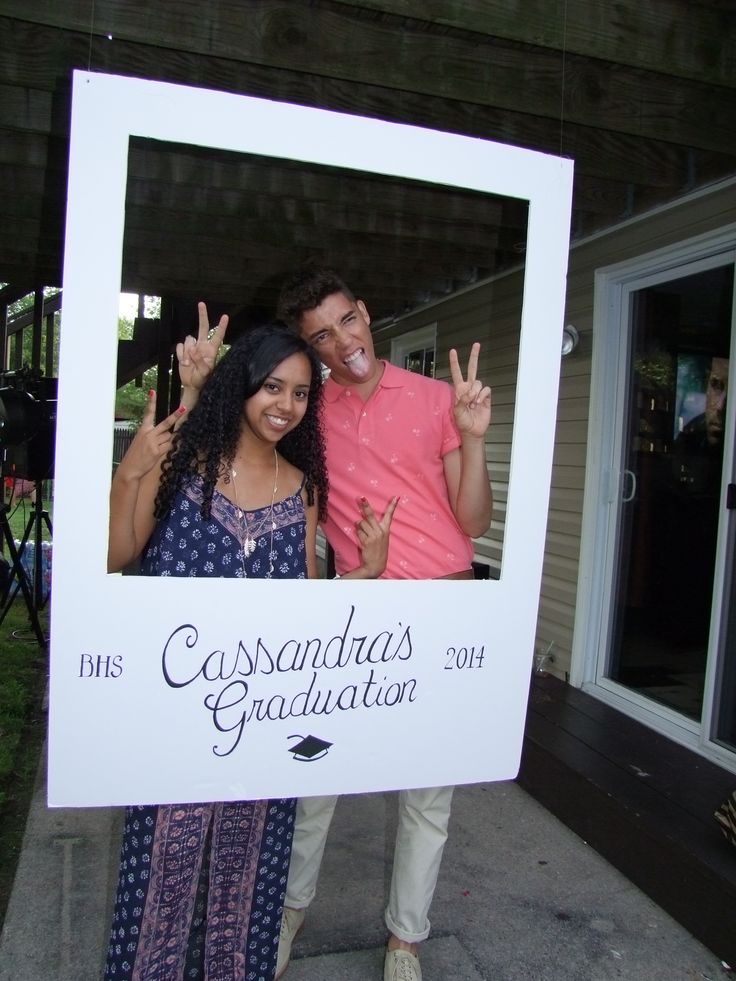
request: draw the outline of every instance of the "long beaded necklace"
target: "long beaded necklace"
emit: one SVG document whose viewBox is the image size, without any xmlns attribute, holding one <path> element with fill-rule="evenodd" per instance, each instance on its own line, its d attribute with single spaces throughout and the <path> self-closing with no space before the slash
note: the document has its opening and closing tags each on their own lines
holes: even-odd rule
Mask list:
<svg viewBox="0 0 736 981">
<path fill-rule="evenodd" d="M 258 536 L 265 530 L 270 520 L 271 529 L 269 551 L 269 567 L 265 578 L 270 578 L 274 570 L 273 561 L 273 540 L 276 524 L 274 520 L 274 507 L 278 484 L 279 464 L 277 451 L 274 447 L 275 472 L 271 503 L 269 512 L 265 519 L 254 529 L 250 530 L 245 513 L 241 507 L 238 500 L 236 480 L 237 472 L 231 467 L 234 502 L 239 511 L 241 526 L 243 530 L 243 541 L 239 553 L 244 578 L 247 578 L 245 559 L 251 556 L 255 550 Z"/>
</svg>

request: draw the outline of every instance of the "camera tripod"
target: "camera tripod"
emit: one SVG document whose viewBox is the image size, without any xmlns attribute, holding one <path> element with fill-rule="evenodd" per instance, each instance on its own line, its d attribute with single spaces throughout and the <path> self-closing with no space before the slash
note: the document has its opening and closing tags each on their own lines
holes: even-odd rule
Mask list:
<svg viewBox="0 0 736 981">
<path fill-rule="evenodd" d="M 10 508 L 4 501 L 0 501 L 0 530 L 10 558 L 10 568 L 8 578 L 0 598 L 0 625 L 4 620 L 19 591 L 23 594 L 32 629 L 39 644 L 44 649 L 47 645 L 47 639 L 42 629 L 38 614 L 48 601 L 48 592 L 44 597 L 43 582 L 43 563 L 42 534 L 44 523 L 51 536 L 52 530 L 48 512 L 43 507 L 43 499 L 42 480 L 35 483 L 35 498 L 32 511 L 28 518 L 20 544 L 16 545 L 8 519 Z M 29 576 L 23 564 L 23 558 L 27 544 L 32 540 L 34 544 L 33 578 Z"/>
</svg>

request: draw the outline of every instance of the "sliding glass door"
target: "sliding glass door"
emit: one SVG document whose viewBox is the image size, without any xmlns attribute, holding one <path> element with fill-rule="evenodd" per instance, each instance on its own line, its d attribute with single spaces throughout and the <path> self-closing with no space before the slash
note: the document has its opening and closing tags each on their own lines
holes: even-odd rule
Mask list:
<svg viewBox="0 0 736 981">
<path fill-rule="evenodd" d="M 733 476 L 734 407 L 728 398 L 734 315 L 734 256 L 726 253 L 622 283 L 619 294 L 620 327 L 616 419 L 610 422 L 612 491 L 606 544 L 608 596 L 595 679 L 597 685 L 636 706 L 639 716 L 648 713 L 690 733 L 690 738 L 736 752 L 736 594 L 733 517 L 736 498 Z"/>
</svg>

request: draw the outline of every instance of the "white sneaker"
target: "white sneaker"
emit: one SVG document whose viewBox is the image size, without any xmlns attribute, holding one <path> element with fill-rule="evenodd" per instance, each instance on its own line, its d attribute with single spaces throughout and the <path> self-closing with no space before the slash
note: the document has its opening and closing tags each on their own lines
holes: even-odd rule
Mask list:
<svg viewBox="0 0 736 981">
<path fill-rule="evenodd" d="M 281 978 L 288 966 L 291 954 L 292 944 L 303 925 L 306 914 L 306 909 L 297 909 L 284 907 L 281 923 L 275 975 L 276 981 Z"/>
<path fill-rule="evenodd" d="M 384 965 L 384 981 L 422 981 L 422 976 L 419 959 L 409 951 L 401 949 L 387 950 Z"/>
</svg>

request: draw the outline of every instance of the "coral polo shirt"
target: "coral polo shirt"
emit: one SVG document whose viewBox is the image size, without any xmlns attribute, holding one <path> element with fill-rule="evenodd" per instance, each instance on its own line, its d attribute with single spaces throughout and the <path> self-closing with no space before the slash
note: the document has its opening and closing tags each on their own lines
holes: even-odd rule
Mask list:
<svg viewBox="0 0 736 981">
<path fill-rule="evenodd" d="M 330 487 L 327 519 L 322 528 L 334 551 L 337 574 L 342 574 L 360 565 L 355 523 L 361 517 L 356 500 L 365 495 L 380 518 L 393 495 L 400 497 L 391 527 L 388 563 L 382 579 L 420 579 L 435 578 L 469 569 L 474 555 L 471 541 L 458 526 L 449 503 L 443 463 L 444 455 L 460 446 L 461 440 L 453 415 L 454 393 L 449 384 L 419 375 L 386 363 L 381 381 L 365 403 L 353 388 L 328 379 L 324 386 L 327 463 Z"/>
</svg>

